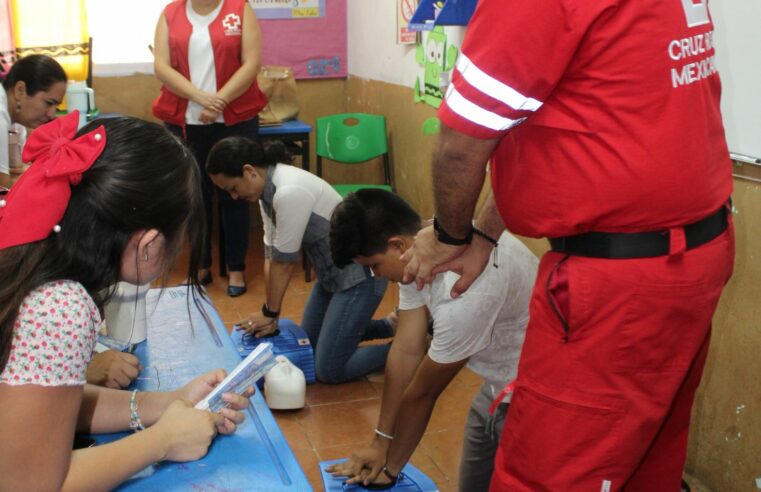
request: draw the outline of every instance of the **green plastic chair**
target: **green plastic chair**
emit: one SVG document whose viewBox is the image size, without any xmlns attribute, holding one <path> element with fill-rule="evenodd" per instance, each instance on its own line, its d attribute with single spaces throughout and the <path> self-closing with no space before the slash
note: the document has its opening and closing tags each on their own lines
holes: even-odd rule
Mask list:
<svg viewBox="0 0 761 492">
<path fill-rule="evenodd" d="M 386 130 L 386 116 L 361 113 L 344 113 L 317 118 L 316 123 L 316 135 L 317 175 L 322 177 L 322 159 L 326 158 L 334 162 L 345 164 L 361 164 L 379 156 L 383 157 L 385 184 L 368 184 L 362 183 L 340 184 L 334 184 L 333 188 L 343 197 L 354 191 L 364 188 L 377 188 L 393 191 L 391 179 Z"/>
</svg>

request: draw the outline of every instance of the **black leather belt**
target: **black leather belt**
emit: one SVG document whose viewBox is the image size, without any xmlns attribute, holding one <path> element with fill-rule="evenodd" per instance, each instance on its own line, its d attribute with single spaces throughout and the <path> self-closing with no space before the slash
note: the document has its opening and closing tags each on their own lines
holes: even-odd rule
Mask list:
<svg viewBox="0 0 761 492">
<path fill-rule="evenodd" d="M 612 259 L 626 259 L 656 257 L 668 255 L 670 250 L 670 236 L 668 230 L 659 231 L 632 233 L 614 233 L 590 232 L 577 235 L 549 239 L 553 251 L 577 256 Z M 684 226 L 686 249 L 692 249 L 711 241 L 725 231 L 728 225 L 728 216 L 729 210 L 728 206 L 724 206 L 711 215 L 697 222 Z"/>
</svg>

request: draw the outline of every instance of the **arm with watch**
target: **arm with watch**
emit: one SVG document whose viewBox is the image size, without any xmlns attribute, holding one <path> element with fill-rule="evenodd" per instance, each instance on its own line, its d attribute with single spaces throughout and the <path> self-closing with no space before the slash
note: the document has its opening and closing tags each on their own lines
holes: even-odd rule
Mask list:
<svg viewBox="0 0 761 492">
<path fill-rule="evenodd" d="M 260 313 L 256 313 L 239 323 L 240 329 L 253 334 L 258 338 L 275 335 L 277 331 L 281 306 L 295 266 L 297 262 L 285 262 L 273 260 L 265 260 L 266 300 Z"/>
<path fill-rule="evenodd" d="M 447 271 L 452 271 L 460 275 L 450 291 L 451 298 L 458 298 L 477 279 L 489 262 L 491 255 L 494 255 L 493 267 L 499 267 L 496 261 L 496 250 L 499 238 L 506 228 L 499 214 L 491 190 L 484 204 L 466 236 L 462 238 L 454 238 L 444 229 L 436 216 L 433 225 L 422 229 L 415 238 L 414 247 L 404 254 L 402 261 L 408 261 L 405 271 L 405 281 L 415 280 L 419 290 L 426 283 L 432 282 L 435 275 Z M 430 264 L 430 275 L 423 277 L 421 271 L 428 261 Z"/>
<path fill-rule="evenodd" d="M 433 179 L 435 210 L 435 226 L 422 229 L 416 237 L 414 247 L 407 251 L 402 258 L 406 263 L 404 282 L 414 280 L 419 288 L 432 281 L 436 273 L 451 268 L 443 268 L 461 256 L 467 254 L 462 264 L 467 267 L 460 275 L 472 282 L 480 273 L 488 260 L 488 253 L 483 261 L 485 248 L 480 234 L 474 234 L 472 220 L 474 210 L 486 176 L 486 165 L 499 140 L 495 139 L 479 139 L 458 132 L 442 124 L 433 159 Z M 475 227 L 492 239 L 497 239 L 504 228 L 495 207 L 488 205 L 494 201 L 490 198 L 479 215 Z M 463 292 L 471 284 L 459 283 L 457 293 Z M 482 258 L 474 264 L 475 258 Z"/>
</svg>

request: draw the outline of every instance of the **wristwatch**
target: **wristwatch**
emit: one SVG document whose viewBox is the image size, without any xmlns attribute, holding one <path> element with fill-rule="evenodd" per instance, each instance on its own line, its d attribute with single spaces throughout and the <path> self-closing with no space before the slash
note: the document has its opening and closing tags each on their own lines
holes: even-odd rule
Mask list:
<svg viewBox="0 0 761 492">
<path fill-rule="evenodd" d="M 473 233 L 473 229 L 472 224 L 465 238 L 457 238 L 450 235 L 442 228 L 437 218 L 434 215 L 433 226 L 435 235 L 438 242 L 449 245 L 456 246 L 466 245 L 472 243 Z"/>
</svg>

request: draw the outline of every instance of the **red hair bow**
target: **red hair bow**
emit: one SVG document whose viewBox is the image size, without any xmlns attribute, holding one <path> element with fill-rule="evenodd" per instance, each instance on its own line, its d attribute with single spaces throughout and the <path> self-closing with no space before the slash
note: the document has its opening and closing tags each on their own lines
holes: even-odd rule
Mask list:
<svg viewBox="0 0 761 492">
<path fill-rule="evenodd" d="M 48 237 L 61 220 L 67 208 L 71 194 L 71 188 L 81 182 L 83 172 L 89 169 L 102 152 L 106 144 L 105 128 L 101 126 L 74 140 L 79 120 L 78 110 L 60 117 L 34 130 L 29 137 L 24 147 L 22 160 L 32 164 L 12 187 L 5 199 L 0 201 L 0 249 L 38 241 Z"/>
</svg>

